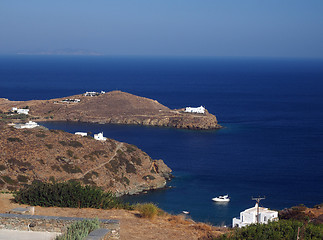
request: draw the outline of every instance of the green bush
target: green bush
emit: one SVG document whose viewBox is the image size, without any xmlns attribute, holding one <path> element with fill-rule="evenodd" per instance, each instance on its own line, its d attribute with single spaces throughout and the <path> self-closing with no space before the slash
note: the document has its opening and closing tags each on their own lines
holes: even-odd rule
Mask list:
<svg viewBox="0 0 323 240">
<path fill-rule="evenodd" d="M 8 141 L 13 142 L 21 142 L 23 141 L 19 138 L 7 138 Z"/>
<path fill-rule="evenodd" d="M 76 222 L 67 227 L 67 231 L 61 235 L 56 237 L 55 240 L 79 240 L 83 239 L 89 235 L 89 233 L 95 230 L 100 228 L 100 223 L 98 219 L 84 219 L 86 220 Z"/>
<path fill-rule="evenodd" d="M 132 164 L 130 162 L 126 162 L 126 172 L 128 173 L 132 173 L 136 174 L 136 167 Z"/>
<path fill-rule="evenodd" d="M 55 164 L 56 165 L 52 165 L 51 168 L 52 170 L 61 172 L 62 171 L 60 167 L 61 166 L 59 166 Z"/>
<path fill-rule="evenodd" d="M 150 175 L 145 175 L 147 176 L 143 176 L 142 179 L 145 180 L 149 180 L 147 179 L 152 180 L 156 179 L 154 176 Z"/>
<path fill-rule="evenodd" d="M 45 144 L 45 145 L 48 149 L 52 149 L 53 147 L 53 145 L 51 144 Z"/>
<path fill-rule="evenodd" d="M 34 168 L 30 162 L 28 162 L 20 161 L 14 158 L 10 158 L 9 160 L 8 158 L 8 163 L 13 166 L 21 166 L 29 168 L 27 169 L 32 169 Z"/>
<path fill-rule="evenodd" d="M 40 164 L 44 165 L 45 163 L 43 159 L 39 159 L 37 160 Z"/>
<path fill-rule="evenodd" d="M 138 157 L 134 157 L 132 156 L 131 158 L 132 162 L 136 164 L 137 165 L 142 166 L 142 160 Z"/>
<path fill-rule="evenodd" d="M 126 151 L 129 153 L 131 153 L 137 150 L 138 148 L 134 145 L 128 144 L 127 147 Z"/>
<path fill-rule="evenodd" d="M 98 157 L 101 155 L 103 155 L 107 153 L 105 150 L 96 150 L 92 152 L 91 151 L 90 155 L 96 155 Z"/>
<path fill-rule="evenodd" d="M 2 186 L 6 183 L 5 182 L 0 179 L 0 186 Z"/>
<path fill-rule="evenodd" d="M 79 183 L 75 181 L 67 182 L 61 182 L 45 183 L 37 181 L 38 182 L 34 181 L 31 185 L 27 185 L 15 193 L 15 201 L 19 203 L 32 205 L 37 206 L 37 205 L 47 207 L 55 206 L 60 207 L 83 208 L 112 209 L 110 208 L 122 208 L 131 209 L 131 206 L 121 203 L 117 197 L 113 193 L 109 191 L 105 192 L 101 189 L 95 186 L 83 186 Z"/>
<path fill-rule="evenodd" d="M 12 185 L 16 185 L 17 183 L 18 182 L 14 180 L 10 177 L 6 175 L 1 177 L 3 178 L 2 179 L 7 183 Z"/>
<path fill-rule="evenodd" d="M 6 169 L 5 165 L 0 165 L 0 171 L 2 171 Z"/>
<path fill-rule="evenodd" d="M 28 178 L 29 179 L 27 176 L 23 175 L 18 175 L 17 180 L 20 182 L 24 183 L 28 182 Z"/>
<path fill-rule="evenodd" d="M 72 150 L 68 149 L 67 152 L 67 154 L 69 157 L 73 157 L 74 153 Z"/>
<path fill-rule="evenodd" d="M 127 185 L 131 184 L 130 183 L 130 180 L 126 177 L 122 177 L 121 180 L 121 182 Z"/>
<path fill-rule="evenodd" d="M 267 224 L 255 224 L 242 228 L 237 228 L 233 232 L 223 235 L 220 237 L 214 239 L 223 240 L 234 240 L 238 239 L 245 240 L 261 239 L 272 240 L 292 240 L 297 239 L 298 228 L 300 228 L 300 235 L 301 239 L 308 240 L 316 240 L 323 239 L 323 225 L 305 224 L 301 222 L 297 221 L 289 220 L 281 220 L 277 222 L 271 222 Z"/>
<path fill-rule="evenodd" d="M 68 145 L 76 148 L 80 147 L 84 147 L 83 146 L 80 142 L 76 141 L 70 141 L 68 144 Z"/>
<path fill-rule="evenodd" d="M 47 137 L 47 135 L 43 133 L 38 133 L 37 132 L 36 137 L 43 138 Z"/>
<path fill-rule="evenodd" d="M 67 172 L 68 173 L 81 173 L 82 171 L 78 166 L 67 164 L 63 164 L 65 165 L 62 165 L 63 170 Z"/>
</svg>

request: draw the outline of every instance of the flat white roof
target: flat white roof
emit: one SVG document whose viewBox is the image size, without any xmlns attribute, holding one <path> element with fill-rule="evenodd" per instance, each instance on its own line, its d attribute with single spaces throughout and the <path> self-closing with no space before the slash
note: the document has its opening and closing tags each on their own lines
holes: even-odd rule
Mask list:
<svg viewBox="0 0 323 240">
<path fill-rule="evenodd" d="M 270 210 L 267 208 L 259 207 L 259 212 L 262 212 L 273 213 L 277 211 Z M 257 207 L 253 207 L 248 209 L 247 209 L 244 211 L 243 212 L 247 213 L 251 212 L 255 212 L 257 211 Z"/>
</svg>

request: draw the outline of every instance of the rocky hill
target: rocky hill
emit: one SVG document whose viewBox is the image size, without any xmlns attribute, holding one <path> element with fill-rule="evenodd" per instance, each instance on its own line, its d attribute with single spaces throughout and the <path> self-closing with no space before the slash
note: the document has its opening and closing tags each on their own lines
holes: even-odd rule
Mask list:
<svg viewBox="0 0 323 240">
<path fill-rule="evenodd" d="M 119 91 L 110 92 L 91 97 L 82 95 L 76 95 L 57 99 L 45 100 L 19 101 L 10 101 L 6 99 L 0 99 L 0 110 L 4 112 L 8 111 L 13 107 L 23 108 L 28 107 L 32 116 L 42 121 L 76 121 L 102 123 L 129 124 L 160 126 L 190 129 L 214 129 L 221 128 L 217 121 L 216 117 L 207 111 L 203 114 L 191 113 L 187 113 L 182 109 L 172 110 L 154 100 Z M 62 101 L 69 98 L 70 100 L 79 99 L 79 102 L 67 101 Z"/>
<path fill-rule="evenodd" d="M 171 170 L 166 166 L 162 160 L 153 160 L 145 153 L 133 145 L 109 139 L 103 142 L 95 140 L 90 137 L 83 137 L 57 130 L 50 130 L 39 127 L 32 129 L 16 129 L 0 122 L 0 189 L 14 190 L 18 188 L 23 184 L 30 183 L 35 180 L 47 181 L 55 179 L 59 181 L 76 180 L 86 184 L 91 184 L 101 187 L 106 190 L 110 189 L 118 195 L 139 193 L 145 190 L 161 188 L 165 186 L 166 182 L 171 176 Z"/>
</svg>

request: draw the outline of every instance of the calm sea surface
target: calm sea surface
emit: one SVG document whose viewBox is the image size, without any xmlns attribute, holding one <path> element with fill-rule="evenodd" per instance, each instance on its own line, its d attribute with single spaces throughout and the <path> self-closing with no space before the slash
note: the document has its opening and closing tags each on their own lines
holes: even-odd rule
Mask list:
<svg viewBox="0 0 323 240">
<path fill-rule="evenodd" d="M 266 196 L 261 205 L 274 209 L 280 209 L 303 203 L 310 206 L 323 202 L 323 60 L 254 59 L 184 58 L 129 58 L 87 57 L 1 56 L 0 61 L 0 96 L 12 100 L 47 99 L 78 94 L 86 91 L 119 90 L 154 99 L 171 108 L 202 105 L 218 117 L 219 123 L 226 127 L 216 131 L 194 131 L 152 127 L 74 123 L 44 123 L 45 127 L 65 130 L 69 132 L 82 131 L 98 132 L 103 130 L 105 136 L 136 145 L 155 159 L 162 159 L 173 169 L 175 177 L 169 184 L 172 188 L 126 198 L 133 202 L 151 201 L 156 203 L 166 211 L 177 214 L 184 210 L 190 211 L 192 219 L 219 224 L 231 224 L 232 217 L 238 216 L 240 211 L 255 205 L 250 196 Z M 223 194 L 229 194 L 232 200 L 227 204 L 212 203 L 211 198 Z"/>
</svg>

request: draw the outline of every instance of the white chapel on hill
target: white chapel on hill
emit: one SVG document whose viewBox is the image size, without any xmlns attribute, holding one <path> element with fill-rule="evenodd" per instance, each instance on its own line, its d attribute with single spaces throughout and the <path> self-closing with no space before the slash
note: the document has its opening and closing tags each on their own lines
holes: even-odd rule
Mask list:
<svg viewBox="0 0 323 240">
<path fill-rule="evenodd" d="M 232 227 L 239 227 L 239 228 L 247 226 L 251 224 L 261 223 L 262 224 L 266 224 L 270 221 L 277 221 L 278 219 L 278 213 L 277 211 L 269 210 L 268 208 L 260 207 L 258 201 L 255 206 L 251 208 L 247 209 L 240 213 L 240 218 L 233 218 Z"/>
</svg>

